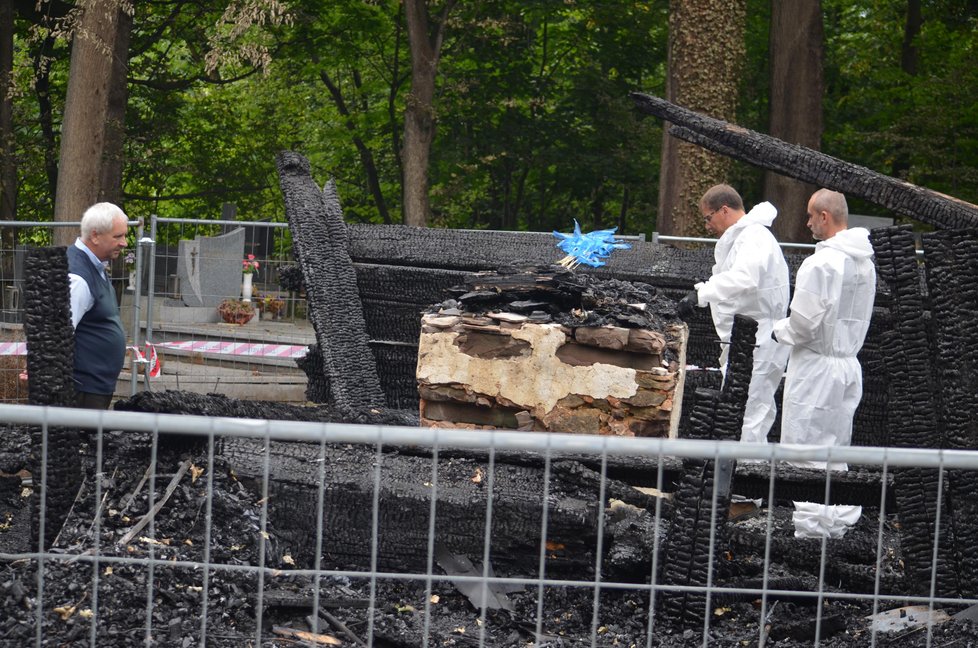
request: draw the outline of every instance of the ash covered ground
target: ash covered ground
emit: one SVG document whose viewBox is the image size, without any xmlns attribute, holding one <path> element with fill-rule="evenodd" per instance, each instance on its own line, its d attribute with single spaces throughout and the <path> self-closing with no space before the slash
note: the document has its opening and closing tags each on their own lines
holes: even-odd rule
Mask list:
<svg viewBox="0 0 978 648">
<path fill-rule="evenodd" d="M 92 622 L 96 622 L 95 646 L 106 647 L 143 645 L 150 625 L 150 646 L 199 646 L 206 593 L 206 646 L 253 646 L 259 622 L 263 646 L 322 646 L 299 632 L 309 632 L 313 582 L 309 577 L 289 572 L 298 568 L 270 522 L 261 535 L 261 493 L 239 481 L 218 452 L 209 475 L 207 444 L 163 439 L 159 444 L 154 501 L 160 501 L 172 480 L 176 485 L 149 527 L 131 533 L 150 508 L 149 484 L 144 481 L 151 458 L 152 438 L 147 434 L 110 432 L 103 436 L 103 472 L 99 485 L 100 530 L 93 527 L 96 498 L 94 452 L 83 452 L 86 478 L 80 495 L 52 551 L 82 558 L 44 561 L 42 613 L 43 646 L 90 646 Z M 604 646 L 702 646 L 702 619 L 679 624 L 656 614 L 650 643 L 648 592 L 603 587 L 599 594 L 597 624 L 593 622 L 594 588 L 545 587 L 542 636 L 536 637 L 537 586 L 504 594 L 512 609 L 481 611 L 452 584 L 434 582 L 429 600 L 423 582 L 378 579 L 372 593 L 370 579 L 326 576 L 320 580 L 321 632 L 350 647 L 365 642 L 371 631 L 375 647 L 409 647 L 426 645 L 494 646 L 576 646 Z M 869 509 L 843 540 L 830 544 L 824 575 L 819 571 L 820 541 L 792 539 L 791 510 L 778 506 L 774 511 L 768 588 L 815 592 L 824 577 L 820 646 L 869 646 L 872 602 L 831 599 L 832 592 L 873 592 L 879 517 Z M 31 499 L 15 472 L 28 466 L 29 434 L 23 427 L 0 430 L 0 552 L 29 552 Z M 33 646 L 36 635 L 38 577 L 36 561 L 21 559 L 0 563 L 0 647 Z M 728 526 L 728 550 L 715 579 L 718 586 L 760 587 L 768 521 L 766 510 L 737 517 Z M 757 646 L 760 602 L 754 595 L 719 595 L 711 601 L 710 646 Z M 768 646 L 813 646 L 816 604 L 811 597 L 770 595 L 767 606 Z M 934 626 L 929 640 L 926 628 L 907 628 L 877 635 L 877 646 L 974 646 L 978 630 L 968 622 L 950 621 Z M 902 575 L 897 529 L 891 516 L 884 524 L 882 593 L 901 591 Z M 113 558 L 143 559 L 152 555 L 174 565 L 115 562 Z M 262 563 L 275 570 L 260 577 L 253 571 L 232 569 Z M 204 562 L 233 567 L 205 570 L 179 562 Z M 879 611 L 899 607 L 900 603 L 881 601 Z M 322 564 L 323 569 L 348 569 L 350 565 Z M 424 622 L 426 601 L 431 607 L 430 621 Z M 93 569 L 98 569 L 97 590 L 93 591 Z M 213 491 L 208 518 L 208 487 Z M 118 544 L 129 533 L 131 541 Z"/>
</svg>

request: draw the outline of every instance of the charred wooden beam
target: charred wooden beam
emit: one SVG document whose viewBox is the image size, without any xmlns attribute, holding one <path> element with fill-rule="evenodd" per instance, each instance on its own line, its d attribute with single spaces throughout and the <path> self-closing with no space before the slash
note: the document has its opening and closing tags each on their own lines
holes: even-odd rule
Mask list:
<svg viewBox="0 0 978 648">
<path fill-rule="evenodd" d="M 729 508 L 734 465 L 733 460 L 683 459 L 683 474 L 676 490 L 672 518 L 667 541 L 663 546 L 663 584 L 706 586 L 720 565 L 720 556 L 727 546 L 726 512 Z M 731 440 L 739 438 L 753 363 L 753 348 L 756 338 L 757 322 L 739 315 L 734 320 L 726 379 L 721 393 L 699 388 L 691 416 L 690 429 L 692 438 Z M 699 621 L 708 611 L 709 595 L 686 591 L 666 594 L 662 597 L 662 608 L 665 616 L 679 623 Z"/>
<path fill-rule="evenodd" d="M 573 462 L 558 462 L 547 472 L 541 467 L 453 457 L 448 459 L 401 455 L 361 446 L 324 446 L 316 444 L 274 442 L 270 445 L 269 520 L 283 548 L 300 564 L 312 565 L 317 529 L 322 529 L 323 558 L 329 566 L 369 569 L 375 552 L 378 570 L 423 571 L 427 568 L 431 498 L 436 500 L 434 527 L 435 538 L 451 552 L 473 558 L 482 557 L 487 537 L 490 543 L 490 561 L 499 570 L 527 575 L 537 573 L 544 508 L 547 516 L 547 573 L 593 573 L 598 536 L 608 502 L 600 501 L 601 475 Z M 222 441 L 218 451 L 238 478 L 258 491 L 263 475 L 265 448 L 262 440 L 227 438 Z M 633 502 L 649 505 L 649 498 L 626 485 L 604 478 L 606 496 L 631 493 Z M 632 552 L 647 567 L 652 552 Z M 486 506 L 492 505 L 491 528 L 486 531 Z M 321 487 L 323 498 L 322 519 L 317 511 Z M 609 536 L 604 545 L 609 552 L 614 543 Z M 373 535 L 375 500 L 377 527 Z M 612 536 L 614 530 L 605 527 L 604 534 Z M 642 573 L 629 563 L 628 567 L 633 573 Z M 320 465 L 324 468 L 320 485 Z"/>
<path fill-rule="evenodd" d="M 931 352 L 927 332 L 930 326 L 926 320 L 913 236 L 910 226 L 873 229 L 871 235 L 879 277 L 889 287 L 892 328 L 887 332 L 881 345 L 889 377 L 890 394 L 888 416 L 891 444 L 898 447 L 942 447 L 942 441 L 937 424 L 937 410 L 931 389 Z M 938 509 L 940 476 L 938 469 L 911 467 L 894 469 L 895 495 L 902 528 L 901 541 L 909 587 L 920 594 L 929 592 L 935 544 L 938 540 L 934 522 Z M 944 595 L 958 594 L 953 567 L 946 558 L 946 542 L 942 542 L 943 548 L 937 555 L 938 592 Z M 947 500 L 942 500 L 942 519 L 948 519 Z M 941 528 L 947 538 L 946 525 Z"/>
<path fill-rule="evenodd" d="M 978 333 L 973 320 L 978 310 L 978 284 L 975 280 L 978 261 L 978 241 L 974 230 L 959 230 L 923 234 L 922 239 L 927 256 L 926 275 L 931 307 L 931 338 L 936 352 L 934 365 L 935 393 L 938 404 L 939 425 L 943 433 L 945 447 L 952 449 L 972 449 L 978 447 L 978 434 L 974 422 L 978 409 L 976 366 L 978 359 Z M 978 557 L 972 549 L 973 539 L 978 533 L 978 504 L 973 496 L 978 489 L 978 477 L 973 470 L 949 470 L 946 475 L 947 489 L 946 493 L 953 515 L 942 525 L 948 532 L 949 542 L 945 541 L 954 564 L 953 575 L 958 584 L 957 590 L 967 597 L 978 591 Z"/>
<path fill-rule="evenodd" d="M 30 404 L 67 407 L 74 406 L 75 392 L 73 379 L 74 341 L 69 299 L 68 264 L 64 248 L 30 248 L 25 256 L 24 313 L 24 330 L 27 342 L 28 395 Z M 31 470 L 41 488 L 35 488 L 34 499 L 45 498 L 46 516 L 44 531 L 44 546 L 49 548 L 57 536 L 81 484 L 81 468 L 79 456 L 78 430 L 52 427 L 32 433 L 32 454 L 35 460 Z M 41 483 L 42 434 L 47 434 L 47 454 L 46 479 Z M 37 517 L 44 508 L 36 505 L 32 529 L 35 536 L 39 535 L 40 521 Z"/>
<path fill-rule="evenodd" d="M 334 184 L 330 182 L 322 192 L 311 178 L 309 161 L 293 152 L 282 152 L 277 158 L 277 165 L 298 264 L 302 269 L 309 306 L 309 318 L 315 330 L 323 368 L 329 381 L 330 403 L 343 414 L 351 415 L 386 405 L 377 370 L 376 361 L 369 348 L 362 306 L 348 246 L 347 234 Z"/>
<path fill-rule="evenodd" d="M 359 412 L 351 419 L 327 406 L 302 406 L 273 401 L 259 401 L 235 399 L 219 394 L 208 394 L 171 390 L 140 392 L 128 399 L 117 401 L 113 409 L 124 411 L 183 414 L 205 416 L 320 422 L 346 422 L 412 426 L 418 426 L 417 413 L 383 408 Z"/>
<path fill-rule="evenodd" d="M 701 114 L 648 94 L 632 92 L 631 96 L 640 110 L 674 124 L 668 132 L 674 136 L 720 154 L 799 180 L 862 198 L 900 214 L 943 229 L 978 227 L 978 206 L 947 195 L 908 183 L 799 145 L 794 144 Z"/>
</svg>

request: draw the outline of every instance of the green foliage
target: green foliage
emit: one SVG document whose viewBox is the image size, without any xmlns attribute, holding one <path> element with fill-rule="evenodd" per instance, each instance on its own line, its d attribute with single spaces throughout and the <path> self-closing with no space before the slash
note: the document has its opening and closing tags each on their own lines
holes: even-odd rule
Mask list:
<svg viewBox="0 0 978 648">
<path fill-rule="evenodd" d="M 233 28 L 223 19 L 228 0 L 135 2 L 125 149 L 124 207 L 131 216 L 219 218 L 223 202 L 235 203 L 242 218 L 282 220 L 284 207 L 274 163 L 279 150 L 296 150 L 310 159 L 317 182 L 335 179 L 349 222 L 400 222 L 402 113 L 410 91 L 410 57 L 400 0 L 292 0 L 288 19 L 245 25 L 241 42 L 266 48 L 271 57 L 263 68 L 250 67 L 245 51 L 233 52 Z M 585 230 L 617 226 L 623 234 L 654 231 L 662 133 L 660 120 L 640 118 L 626 95 L 633 90 L 665 95 L 668 6 L 667 0 L 475 0 L 457 3 L 445 22 L 434 109 L 437 122 L 429 172 L 433 226 L 567 231 L 575 217 Z M 975 4 L 938 0 L 923 3 L 924 22 L 916 40 L 917 74 L 900 69 L 907 0 L 822 0 L 826 36 L 825 153 L 978 203 L 978 28 Z M 15 148 L 19 181 L 19 219 L 48 220 L 54 210 L 49 150 L 55 163 L 70 51 L 53 24 L 30 25 L 21 17 L 16 24 L 15 69 L 20 94 L 14 96 Z M 765 133 L 768 120 L 768 0 L 749 0 L 746 66 L 739 96 L 738 123 Z M 737 164 L 733 180 L 748 195 L 759 193 L 761 172 Z M 52 131 L 44 130 L 38 95 L 30 80 L 48 81 Z M 218 39 L 228 56 L 207 58 Z M 873 205 L 853 205 L 854 212 L 880 213 Z"/>
<path fill-rule="evenodd" d="M 969 202 L 978 202 L 978 66 L 978 12 L 973 3 L 922 2 L 923 24 L 913 43 L 917 54 L 916 74 L 907 73 L 901 66 L 907 2 L 896 0 L 854 3 L 837 0 L 825 0 L 827 48 L 826 75 L 827 84 L 824 150 L 835 156 Z M 883 213 L 876 205 L 859 205 L 860 212 Z"/>
</svg>

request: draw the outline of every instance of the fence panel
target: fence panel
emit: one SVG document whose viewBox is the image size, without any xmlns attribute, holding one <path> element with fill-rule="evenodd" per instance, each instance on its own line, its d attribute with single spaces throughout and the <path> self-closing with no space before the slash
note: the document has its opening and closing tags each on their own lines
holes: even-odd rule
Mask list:
<svg viewBox="0 0 978 648">
<path fill-rule="evenodd" d="M 15 645 L 174 646 L 399 645 L 543 646 L 946 645 L 972 637 L 972 628 L 953 618 L 977 602 L 967 579 L 946 580 L 939 560 L 912 573 L 906 562 L 908 537 L 893 509 L 901 474 L 929 474 L 939 493 L 953 493 L 953 481 L 975 477 L 977 452 L 868 448 L 810 448 L 725 442 L 381 427 L 108 412 L 0 405 L 0 419 L 10 423 L 0 436 L 5 463 L 31 445 L 31 428 L 41 466 L 6 490 L 7 530 L 0 537 L 0 594 L 7 602 L 0 635 Z M 66 427 L 82 430 L 89 449 L 80 456 L 86 481 L 64 521 L 46 513 L 44 490 L 47 430 Z M 862 498 L 857 520 L 809 519 L 810 527 L 847 532 L 840 537 L 797 537 L 792 504 L 804 486 L 815 505 Z M 954 519 L 940 503 L 925 521 L 938 541 L 929 547 L 935 560 L 954 544 Z M 59 525 L 58 539 L 49 548 L 28 539 L 30 487 L 36 490 L 40 525 Z M 791 473 L 788 460 L 848 461 L 850 473 Z M 752 478 L 764 484 L 760 503 L 733 497 Z M 732 461 L 760 460 L 733 470 L 733 494 L 724 492 L 721 475 Z"/>
<path fill-rule="evenodd" d="M 304 298 L 297 292 L 280 290 L 278 270 L 291 262 L 291 244 L 285 223 L 164 219 L 153 217 L 145 233 L 138 220 L 130 223 L 129 250 L 135 258 L 131 268 L 119 262 L 111 274 L 120 303 L 120 311 L 132 351 L 119 380 L 116 396 L 126 398 L 140 389 L 173 389 L 222 393 L 231 397 L 304 402 L 306 378 L 295 364 L 315 337 L 306 317 Z M 26 402 L 25 347 L 21 322 L 22 314 L 23 254 L 27 245 L 50 245 L 52 227 L 78 227 L 77 223 L 26 223 L 10 221 L 0 223 L 0 402 Z M 242 305 L 242 263 L 250 254 L 259 266 L 253 275 L 250 307 Z M 224 323 L 218 307 L 225 299 L 250 319 L 244 324 Z M 150 374 L 152 353 L 161 361 L 159 375 Z"/>
</svg>

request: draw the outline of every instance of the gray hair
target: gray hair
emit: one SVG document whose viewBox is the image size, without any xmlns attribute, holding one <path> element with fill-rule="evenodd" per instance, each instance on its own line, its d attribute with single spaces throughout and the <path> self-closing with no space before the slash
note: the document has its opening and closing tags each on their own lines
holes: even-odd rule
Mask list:
<svg viewBox="0 0 978 648">
<path fill-rule="evenodd" d="M 102 234 L 110 232 L 115 224 L 116 220 L 121 219 L 128 221 L 128 218 L 121 208 L 112 203 L 106 202 L 101 202 L 93 205 L 86 210 L 83 214 L 80 227 L 82 240 L 90 240 L 92 233 Z"/>
<path fill-rule="evenodd" d="M 820 211 L 828 212 L 832 217 L 836 224 L 847 225 L 848 217 L 848 208 L 846 199 L 843 193 L 823 188 L 814 193 L 812 199 L 812 207 L 816 213 Z"/>
<path fill-rule="evenodd" d="M 744 204 L 740 195 L 731 185 L 719 184 L 713 186 L 704 193 L 700 200 L 700 204 L 710 210 L 717 210 L 724 206 L 727 206 L 736 211 L 744 211 Z"/>
</svg>

